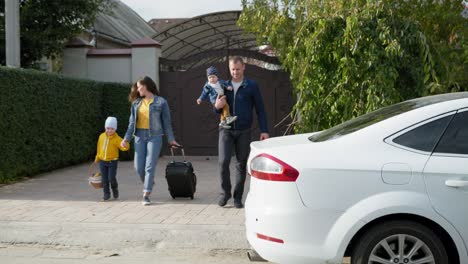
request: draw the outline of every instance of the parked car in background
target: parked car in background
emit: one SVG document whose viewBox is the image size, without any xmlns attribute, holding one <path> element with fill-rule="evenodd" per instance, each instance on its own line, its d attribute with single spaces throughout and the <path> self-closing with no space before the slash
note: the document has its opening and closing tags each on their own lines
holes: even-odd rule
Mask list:
<svg viewBox="0 0 468 264">
<path fill-rule="evenodd" d="M 248 164 L 248 172 L 251 176 L 250 190 L 246 200 L 246 232 L 249 243 L 264 259 L 279 263 L 341 263 L 344 256 L 351 256 L 351 263 L 384 264 L 428 263 L 439 264 L 468 264 L 467 244 L 468 240 L 468 92 L 425 97 L 407 101 L 380 109 L 321 132 L 273 138 L 252 143 Z"/>
</svg>

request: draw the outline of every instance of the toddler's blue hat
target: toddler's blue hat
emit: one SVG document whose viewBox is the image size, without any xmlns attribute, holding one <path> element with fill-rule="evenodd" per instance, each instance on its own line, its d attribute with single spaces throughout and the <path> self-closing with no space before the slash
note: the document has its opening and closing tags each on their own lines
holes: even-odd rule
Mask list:
<svg viewBox="0 0 468 264">
<path fill-rule="evenodd" d="M 206 70 L 207 74 L 207 76 L 214 75 L 218 76 L 218 70 L 213 66 L 210 67 Z"/>
</svg>

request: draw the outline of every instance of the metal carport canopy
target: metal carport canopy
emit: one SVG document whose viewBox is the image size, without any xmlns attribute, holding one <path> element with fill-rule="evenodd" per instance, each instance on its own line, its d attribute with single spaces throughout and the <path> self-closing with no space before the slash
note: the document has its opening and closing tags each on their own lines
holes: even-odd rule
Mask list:
<svg viewBox="0 0 468 264">
<path fill-rule="evenodd" d="M 201 53 L 214 54 L 221 54 L 212 51 L 227 51 L 223 55 L 227 55 L 229 50 L 243 50 L 258 51 L 258 47 L 255 36 L 242 30 L 237 24 L 238 19 L 241 11 L 225 11 L 202 15 L 187 20 L 177 24 L 155 35 L 153 38 L 162 44 L 162 56 L 165 60 L 174 61 L 197 57 L 196 55 Z"/>
</svg>

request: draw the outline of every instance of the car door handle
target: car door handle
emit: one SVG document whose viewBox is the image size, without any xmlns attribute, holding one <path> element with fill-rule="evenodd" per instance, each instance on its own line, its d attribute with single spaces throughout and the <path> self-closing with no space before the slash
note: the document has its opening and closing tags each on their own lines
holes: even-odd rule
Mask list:
<svg viewBox="0 0 468 264">
<path fill-rule="evenodd" d="M 468 181 L 464 180 L 446 180 L 445 183 L 447 186 L 457 188 L 461 187 L 465 187 L 468 186 Z"/>
</svg>

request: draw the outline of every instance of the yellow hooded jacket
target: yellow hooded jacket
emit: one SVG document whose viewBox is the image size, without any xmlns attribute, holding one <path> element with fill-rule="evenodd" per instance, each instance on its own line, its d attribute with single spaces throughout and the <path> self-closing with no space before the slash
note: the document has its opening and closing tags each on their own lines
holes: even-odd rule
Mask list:
<svg viewBox="0 0 468 264">
<path fill-rule="evenodd" d="M 95 162 L 101 161 L 107 161 L 118 160 L 119 154 L 119 149 L 126 152 L 130 148 L 130 144 L 128 142 L 126 148 L 122 148 L 120 145 L 123 139 L 116 133 L 108 137 L 105 131 L 99 137 L 97 145 L 97 154 L 95 158 Z"/>
</svg>

